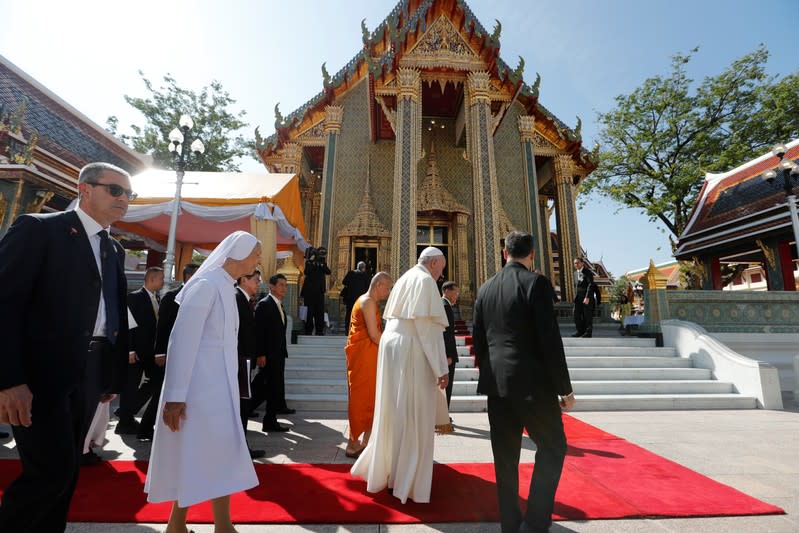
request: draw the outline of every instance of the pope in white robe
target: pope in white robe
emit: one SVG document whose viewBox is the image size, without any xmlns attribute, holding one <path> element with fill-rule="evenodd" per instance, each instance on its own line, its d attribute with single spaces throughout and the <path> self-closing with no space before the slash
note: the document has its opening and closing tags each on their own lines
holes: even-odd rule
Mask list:
<svg viewBox="0 0 799 533">
<path fill-rule="evenodd" d="M 447 386 L 448 369 L 442 333 L 448 322 L 435 280 L 440 276 L 446 263 L 443 252 L 430 246 L 421 253 L 418 264 L 401 276 L 394 285 L 386 304 L 383 316 L 388 322 L 379 344 L 375 414 L 369 443 L 351 469 L 352 475 L 366 479 L 368 492 L 376 493 L 386 488 L 393 489 L 393 495 L 405 503 L 408 498 L 418 503 L 430 502 L 433 466 L 435 414 L 439 391 Z"/>
<path fill-rule="evenodd" d="M 260 259 L 260 243 L 247 232 L 236 232 L 224 240 L 212 253 L 175 299 L 180 305 L 176 321 L 169 339 L 165 378 L 158 411 L 163 414 L 156 424 L 145 489 L 150 502 L 174 501 L 185 523 L 185 511 L 190 505 L 223 497 L 256 486 L 258 482 L 249 453 L 239 415 L 238 360 L 237 340 L 238 320 L 234 286 L 235 278 L 252 272 Z M 182 411 L 170 419 L 170 410 L 182 405 Z"/>
</svg>

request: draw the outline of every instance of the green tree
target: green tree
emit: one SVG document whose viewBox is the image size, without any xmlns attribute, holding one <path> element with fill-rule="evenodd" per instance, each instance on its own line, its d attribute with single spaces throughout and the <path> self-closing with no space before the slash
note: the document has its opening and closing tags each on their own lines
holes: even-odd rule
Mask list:
<svg viewBox="0 0 799 533">
<path fill-rule="evenodd" d="M 190 136 L 199 138 L 205 145 L 205 154 L 191 162 L 191 170 L 212 171 L 239 171 L 238 161 L 242 157 L 252 155 L 251 140 L 247 140 L 238 132 L 249 124 L 243 121 L 246 111 L 233 112 L 227 109 L 236 102 L 218 81 L 212 81 L 209 86 L 203 87 L 198 93 L 178 86 L 174 78 L 168 74 L 163 78 L 164 86 L 157 88 L 139 71 L 149 95 L 145 98 L 124 95 L 125 101 L 143 114 L 145 121 L 144 126 L 130 125 L 133 134 L 123 134 L 118 137 L 138 152 L 149 154 L 153 157 L 155 168 L 173 168 L 172 155 L 168 148 L 168 136 L 170 131 L 177 126 L 181 114 L 187 114 L 195 121 Z M 107 121 L 107 129 L 115 135 L 118 128 L 118 119 L 112 115 Z"/>
<path fill-rule="evenodd" d="M 673 56 L 670 74 L 650 78 L 629 94 L 616 96 L 614 109 L 598 114 L 600 167 L 583 182 L 582 192 L 600 194 L 630 208 L 640 208 L 653 220 L 660 219 L 672 234 L 669 238 L 672 246 L 685 227 L 706 173 L 727 171 L 768 150 L 772 144 L 799 137 L 799 74 L 792 74 L 779 80 L 764 73 L 769 53 L 763 46 L 736 60 L 718 75 L 706 78 L 697 84 L 687 76 L 686 67 L 697 50 Z"/>
</svg>

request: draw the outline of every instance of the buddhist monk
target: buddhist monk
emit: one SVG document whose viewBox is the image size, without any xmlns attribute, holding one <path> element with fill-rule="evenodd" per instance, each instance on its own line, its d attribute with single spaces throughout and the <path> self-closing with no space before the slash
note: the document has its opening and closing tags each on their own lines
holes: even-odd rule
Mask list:
<svg viewBox="0 0 799 533">
<path fill-rule="evenodd" d="M 346 457 L 357 458 L 366 446 L 371 430 L 374 413 L 378 349 L 382 332 L 382 327 L 379 304 L 388 297 L 393 284 L 390 274 L 379 272 L 372 279 L 368 291 L 357 299 L 353 307 L 347 344 L 345 348 L 347 366 L 349 399 L 348 406 L 349 427 L 350 435 L 345 453 Z M 364 439 L 359 440 L 362 434 Z"/>
</svg>

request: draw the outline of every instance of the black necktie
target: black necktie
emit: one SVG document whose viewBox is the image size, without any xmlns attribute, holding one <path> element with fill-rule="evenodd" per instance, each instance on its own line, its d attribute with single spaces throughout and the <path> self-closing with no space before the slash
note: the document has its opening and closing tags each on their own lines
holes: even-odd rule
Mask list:
<svg viewBox="0 0 799 533">
<path fill-rule="evenodd" d="M 119 326 L 118 287 L 118 281 L 117 262 L 116 255 L 106 230 L 102 230 L 99 234 L 100 238 L 100 250 L 102 273 L 102 288 L 105 305 L 106 319 L 106 335 L 110 342 L 116 343 Z"/>
</svg>

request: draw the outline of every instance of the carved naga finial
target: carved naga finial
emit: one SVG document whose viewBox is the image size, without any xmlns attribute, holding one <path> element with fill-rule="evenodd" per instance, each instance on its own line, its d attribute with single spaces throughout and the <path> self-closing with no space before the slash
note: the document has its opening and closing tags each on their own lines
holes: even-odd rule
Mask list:
<svg viewBox="0 0 799 533">
<path fill-rule="evenodd" d="M 494 20 L 496 20 L 496 24 L 492 33 L 490 37 L 490 40 L 495 43 L 498 43 L 500 36 L 502 28 L 501 22 L 497 19 Z"/>
<path fill-rule="evenodd" d="M 575 128 L 574 131 L 575 136 L 579 139 L 581 139 L 582 122 L 579 116 L 577 116 L 577 123 Z"/>
<path fill-rule="evenodd" d="M 326 90 L 329 86 L 330 87 L 331 78 L 326 68 L 326 62 L 322 64 L 321 68 L 323 80 L 323 85 Z"/>
<path fill-rule="evenodd" d="M 275 129 L 277 129 L 283 126 L 285 121 L 285 120 L 281 113 L 280 114 L 279 105 L 279 101 L 275 106 L 274 110 L 275 114 Z"/>
<path fill-rule="evenodd" d="M 368 47 L 368 45 L 370 41 L 370 33 L 365 23 L 366 19 L 364 18 L 361 22 L 362 39 L 364 46 L 364 47 Z"/>
</svg>

